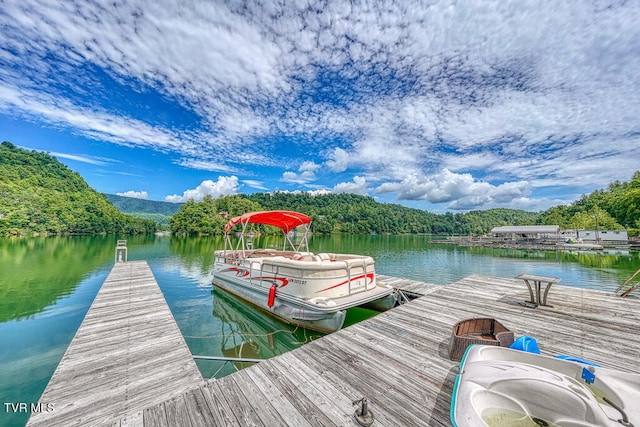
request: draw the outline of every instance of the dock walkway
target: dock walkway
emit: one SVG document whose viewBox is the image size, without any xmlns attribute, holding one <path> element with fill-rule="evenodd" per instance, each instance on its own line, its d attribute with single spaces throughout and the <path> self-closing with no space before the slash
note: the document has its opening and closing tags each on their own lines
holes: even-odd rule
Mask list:
<svg viewBox="0 0 640 427">
<path fill-rule="evenodd" d="M 123 343 L 113 348 L 92 341 L 84 346 L 98 346 L 100 355 L 82 358 L 74 341 L 82 339 L 82 330 L 93 323 L 89 314 L 41 400 L 52 401 L 56 389 L 71 388 L 76 376 L 90 375 L 86 370 L 113 369 L 120 379 L 126 377 L 121 371 L 153 372 L 150 376 L 160 375 L 151 366 L 162 366 L 166 374 L 179 373 L 161 381 L 157 387 L 149 386 L 133 401 L 119 402 L 106 411 L 107 400 L 128 387 L 115 380 L 99 388 L 88 385 L 81 390 L 73 390 L 68 404 L 59 406 L 48 420 L 31 419 L 31 425 L 87 425 L 202 426 L 356 426 L 354 402 L 366 397 L 377 426 L 450 426 L 449 411 L 453 386 L 459 364 L 448 358 L 448 345 L 453 325 L 461 320 L 474 317 L 494 317 L 518 336 L 529 335 L 536 338 L 542 353 L 548 355 L 572 355 L 623 371 L 638 373 L 637 356 L 640 352 L 640 297 L 619 298 L 612 293 L 554 285 L 548 296 L 551 307 L 528 308 L 517 303 L 531 297 L 521 280 L 473 275 L 449 285 L 443 286 L 380 275 L 379 280 L 421 297 L 374 317 L 311 342 L 299 348 L 222 378 L 203 381 L 193 370 L 195 366 L 184 361 L 182 348 L 187 351 L 181 336 L 168 337 L 137 367 L 121 367 L 125 357 L 112 358 L 111 352 L 129 352 Z M 131 332 L 136 333 L 145 326 L 144 336 L 165 337 L 166 333 L 157 331 L 160 325 L 135 315 L 129 321 L 140 323 Z M 164 353 L 180 353 L 178 365 L 184 368 L 165 368 Z M 97 299 L 89 313 L 106 306 L 112 311 L 117 304 L 101 302 Z M 158 306 L 144 295 L 144 307 Z M 124 318 L 132 309 L 123 307 L 118 316 Z M 109 330 L 109 324 L 90 326 Z M 113 270 L 119 278 L 125 275 L 124 271 Z M 83 400 L 93 404 L 76 408 Z M 111 387 L 120 388 L 118 393 L 111 392 Z M 74 374 L 75 366 L 81 366 L 79 373 Z"/>
<path fill-rule="evenodd" d="M 376 420 L 374 426 L 450 426 L 449 412 L 454 381 L 459 365 L 448 358 L 448 345 L 453 325 L 463 319 L 475 317 L 494 317 L 518 335 L 530 335 L 537 339 L 542 353 L 548 355 L 567 354 L 590 360 L 615 369 L 638 373 L 637 356 L 640 352 L 638 329 L 640 322 L 640 298 L 622 299 L 610 293 L 555 285 L 548 296 L 553 307 L 526 308 L 517 303 L 530 297 L 528 290 L 520 280 L 473 275 L 447 286 L 433 285 L 382 276 L 382 281 L 429 294 L 377 316 L 314 341 L 290 352 L 217 380 L 209 380 L 204 386 L 145 410 L 143 420 L 145 426 L 356 426 L 353 402 L 365 396 Z"/>
<path fill-rule="evenodd" d="M 52 405 L 52 411 L 33 412 L 27 426 L 89 426 L 117 424 L 142 424 L 142 409 L 162 402 L 204 384 L 200 373 L 148 264 L 144 261 L 116 263 L 98 293 L 87 314 L 40 399 L 40 403 Z"/>
</svg>

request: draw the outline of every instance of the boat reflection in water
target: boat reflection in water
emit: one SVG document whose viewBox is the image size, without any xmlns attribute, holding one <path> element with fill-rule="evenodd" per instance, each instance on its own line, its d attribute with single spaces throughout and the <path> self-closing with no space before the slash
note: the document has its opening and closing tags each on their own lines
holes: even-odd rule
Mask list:
<svg viewBox="0 0 640 427">
<path fill-rule="evenodd" d="M 249 359 L 268 359 L 274 356 L 282 354 L 299 347 L 304 344 L 324 335 L 287 324 L 268 314 L 249 306 L 239 298 L 218 288 L 213 288 L 213 315 L 221 320 L 221 346 L 220 351 L 223 357 L 232 361 L 227 363 L 213 376 L 221 377 L 237 370 L 243 369 L 256 363 L 245 360 Z M 232 365 L 235 369 L 228 367 Z"/>
</svg>

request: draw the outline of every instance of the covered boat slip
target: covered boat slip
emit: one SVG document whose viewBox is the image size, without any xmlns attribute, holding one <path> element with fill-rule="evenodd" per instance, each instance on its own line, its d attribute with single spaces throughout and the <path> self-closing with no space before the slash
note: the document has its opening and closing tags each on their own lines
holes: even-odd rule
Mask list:
<svg viewBox="0 0 640 427">
<path fill-rule="evenodd" d="M 209 380 L 204 386 L 144 410 L 143 425 L 226 426 L 355 426 L 354 412 L 359 406 L 353 403 L 365 396 L 376 420 L 374 426 L 450 426 L 450 403 L 459 363 L 449 359 L 448 348 L 452 327 L 461 320 L 474 317 L 495 317 L 518 336 L 529 335 L 536 338 L 543 355 L 570 355 L 595 362 L 605 367 L 633 373 L 639 373 L 640 336 L 640 299 L 636 296 L 620 298 L 610 293 L 554 285 L 548 297 L 553 307 L 528 308 L 517 303 L 529 297 L 529 292 L 520 280 L 473 275 L 450 285 L 442 286 L 379 275 L 378 281 L 425 296 L 312 342 L 302 347 L 218 380 Z"/>
</svg>

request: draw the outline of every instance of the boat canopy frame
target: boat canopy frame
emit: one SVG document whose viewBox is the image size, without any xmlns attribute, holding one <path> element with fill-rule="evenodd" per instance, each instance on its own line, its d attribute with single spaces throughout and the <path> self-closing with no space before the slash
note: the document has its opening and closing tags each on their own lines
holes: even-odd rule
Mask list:
<svg viewBox="0 0 640 427">
<path fill-rule="evenodd" d="M 242 253 L 242 258 L 246 257 L 246 251 L 252 249 L 249 244 L 248 239 L 253 237 L 250 224 L 269 225 L 281 228 L 284 236 L 283 251 L 290 250 L 294 252 L 309 252 L 308 245 L 308 235 L 310 231 L 311 217 L 294 211 L 287 211 L 277 210 L 275 211 L 265 211 L 251 212 L 232 218 L 225 226 L 225 233 L 224 238 L 225 242 L 224 251 L 228 250 Z M 241 228 L 238 240 L 235 249 L 230 237 L 232 228 L 240 223 Z M 298 228 L 302 228 L 302 236 L 297 246 L 292 239 L 292 234 Z"/>
</svg>

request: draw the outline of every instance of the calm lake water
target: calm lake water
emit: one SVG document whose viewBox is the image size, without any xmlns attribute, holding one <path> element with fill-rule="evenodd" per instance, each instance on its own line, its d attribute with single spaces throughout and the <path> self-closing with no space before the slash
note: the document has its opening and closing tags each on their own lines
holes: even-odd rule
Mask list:
<svg viewBox="0 0 640 427">
<path fill-rule="evenodd" d="M 7 412 L 5 403 L 36 403 L 70 342 L 113 264 L 116 236 L 24 238 L 0 238 L 0 402 L 4 403 L 0 411 L 0 426 L 24 425 L 29 414 Z M 184 238 L 144 236 L 128 238 L 129 260 L 147 260 L 192 352 L 196 355 L 266 358 L 288 351 L 320 336 L 320 334 L 295 328 L 248 308 L 244 303 L 219 291 L 212 292 L 211 277 L 214 250 L 223 247 L 221 238 Z M 582 287 L 612 291 L 640 267 L 640 253 L 621 251 L 602 254 L 567 253 L 469 248 L 429 243 L 429 236 L 312 236 L 309 249 L 316 252 L 338 252 L 368 254 L 375 258 L 378 273 L 445 285 L 472 274 L 512 277 L 521 273 L 531 273 L 562 278 L 562 285 Z M 204 378 L 225 376 L 242 367 L 208 361 L 197 361 Z M 355 309 L 348 312 L 347 323 L 352 324 L 375 314 L 367 310 Z M 255 242 L 256 246 L 281 247 L 276 238 L 266 237 Z"/>
</svg>

